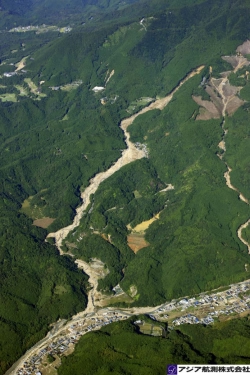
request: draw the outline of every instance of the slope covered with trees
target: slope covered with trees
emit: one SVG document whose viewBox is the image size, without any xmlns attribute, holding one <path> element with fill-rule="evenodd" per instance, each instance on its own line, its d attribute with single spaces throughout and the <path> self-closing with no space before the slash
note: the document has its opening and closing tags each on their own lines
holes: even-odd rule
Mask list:
<svg viewBox="0 0 250 375">
<path fill-rule="evenodd" d="M 164 97 L 194 68 L 205 65 L 201 73 L 187 81 L 179 90 L 164 110 L 154 110 L 138 117 L 129 129 L 133 141 L 146 145 L 149 157 L 127 165 L 101 184 L 79 226 L 65 241 L 63 249 L 82 259 L 99 258 L 108 266 L 110 273 L 99 284 L 99 288 L 110 292 L 119 281 L 124 290 L 129 293 L 132 285 L 136 287 L 135 305 L 157 304 L 167 299 L 197 292 L 249 278 L 247 248 L 237 237 L 237 230 L 249 217 L 249 206 L 238 199 L 238 195 L 226 186 L 224 176 L 227 167 L 217 156 L 219 143 L 223 137 L 222 118 L 205 121 L 195 120 L 199 110 L 191 95 L 200 95 L 207 100 L 205 91 L 200 85 L 204 77 L 209 78 L 209 65 L 215 78 L 224 70 L 232 69 L 220 56 L 235 53 L 235 48 L 249 37 L 248 1 L 171 1 L 166 5 L 164 1 L 137 1 L 122 10 L 116 1 L 110 2 L 113 10 L 84 25 L 86 15 L 81 15 L 75 3 L 64 3 L 64 12 L 68 12 L 66 5 L 74 5 L 76 26 L 70 34 L 1 33 L 0 100 L 1 207 L 0 270 L 1 274 L 0 339 L 1 372 L 3 373 L 20 354 L 44 335 L 49 325 L 60 317 L 67 317 L 85 308 L 87 277 L 77 269 L 70 257 L 60 257 L 55 247 L 44 241 L 47 234 L 70 224 L 81 201 L 80 195 L 95 174 L 106 170 L 118 159 L 125 148 L 124 135 L 119 125 L 123 118 L 130 116 L 158 96 Z M 246 102 L 233 116 L 226 119 L 225 125 L 228 130 L 225 159 L 232 168 L 232 183 L 249 198 L 249 173 L 247 161 L 249 134 L 247 125 L 249 101 L 249 81 L 245 78 L 232 76 L 231 80 L 245 85 L 240 94 Z M 159 213 L 161 217 L 146 230 L 145 238 L 149 245 L 135 255 L 126 242 L 131 228 Z M 25 2 L 26 9 L 19 3 L 3 2 L 1 11 L 9 22 L 17 22 L 24 14 L 28 23 L 34 21 L 34 2 Z M 33 226 L 34 220 L 49 218 L 51 224 L 44 229 Z M 11 76 L 5 74 L 15 72 L 17 63 L 26 58 L 24 67 Z M 175 189 L 160 193 L 168 184 L 172 184 Z M 96 86 L 105 88 L 96 94 L 92 89 Z M 97 6 L 107 8 L 108 2 L 98 2 Z M 59 13 L 60 21 L 65 22 L 64 13 Z M 97 4 L 89 2 L 89 7 Z"/>
<path fill-rule="evenodd" d="M 235 320 L 224 323 L 218 323 L 213 327 L 207 327 L 187 325 L 183 326 L 168 333 L 166 338 L 148 336 L 139 333 L 137 328 L 133 324 L 134 318 L 129 321 L 118 323 L 113 323 L 97 332 L 87 334 L 82 337 L 77 346 L 73 354 L 63 360 L 58 372 L 61 375 L 82 374 L 87 375 L 94 374 L 145 374 L 149 375 L 165 373 L 167 364 L 177 363 L 180 364 L 190 363 L 195 364 L 226 364 L 230 363 L 239 364 L 249 364 L 249 319 Z"/>
</svg>

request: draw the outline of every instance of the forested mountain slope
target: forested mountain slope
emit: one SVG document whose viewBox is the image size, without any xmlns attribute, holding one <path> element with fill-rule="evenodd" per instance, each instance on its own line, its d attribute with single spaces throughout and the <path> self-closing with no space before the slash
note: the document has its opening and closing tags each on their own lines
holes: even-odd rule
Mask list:
<svg viewBox="0 0 250 375">
<path fill-rule="evenodd" d="M 0 16 L 1 24 L 6 26 L 15 23 L 15 22 L 22 25 L 37 23 L 56 23 L 77 21 L 82 20 L 81 23 L 94 17 L 98 17 L 107 11 L 123 11 L 132 3 L 136 2 L 138 0 L 127 0 L 122 2 L 117 0 L 113 0 L 109 1 L 105 0 L 72 0 L 74 1 L 66 0 L 57 1 L 44 0 L 40 1 L 36 0 L 1 0 L 0 4 L 1 8 Z"/>
<path fill-rule="evenodd" d="M 59 375 L 80 374 L 122 374 L 145 374 L 149 375 L 158 374 L 164 374 L 166 370 L 167 364 L 173 363 L 184 364 L 217 364 L 221 365 L 230 363 L 239 364 L 249 364 L 249 320 L 235 320 L 228 322 L 217 324 L 213 327 L 203 327 L 186 325 L 179 328 L 168 333 L 166 338 L 156 337 L 152 337 L 140 334 L 137 327 L 133 324 L 134 318 L 129 321 L 118 323 L 114 323 L 104 328 L 100 332 L 89 333 L 82 338 L 73 354 L 67 358 L 64 358 L 61 366 L 59 369 Z M 243 344 L 238 347 L 239 341 Z"/>
<path fill-rule="evenodd" d="M 244 87 L 234 95 L 243 102 L 234 114 L 219 111 L 218 115 L 205 120 L 199 118 L 202 111 L 196 101 L 212 101 L 208 87 L 226 71 L 232 71 L 236 68 L 220 56 L 236 54 L 236 48 L 249 38 L 248 3 L 243 1 L 173 1 L 166 3 L 158 1 L 136 3 L 126 8 L 121 19 L 121 10 L 103 14 L 93 26 L 75 26 L 70 34 L 3 33 L 0 88 L 1 219 L 0 258 L 1 285 L 0 326 L 0 362 L 2 374 L 20 354 L 44 335 L 50 323 L 84 309 L 86 305 L 86 276 L 79 271 L 70 257 L 61 257 L 55 247 L 45 241 L 47 235 L 71 224 L 81 200 L 80 196 L 95 175 L 110 168 L 119 158 L 126 147 L 123 130 L 119 127 L 122 119 L 131 116 L 150 103 L 169 94 L 189 73 L 200 67 L 199 73 L 184 82 L 165 108 L 152 110 L 137 117 L 128 129 L 133 142 L 147 151 L 147 156 L 125 166 L 101 183 L 79 225 L 64 241 L 63 250 L 85 260 L 97 257 L 105 263 L 110 273 L 99 284 L 99 288 L 109 294 L 118 282 L 136 305 L 155 305 L 167 299 L 194 293 L 249 278 L 249 257 L 246 245 L 238 238 L 237 231 L 250 217 L 249 205 L 239 199 L 239 191 L 249 201 L 249 127 L 249 85 L 247 64 L 227 76 L 232 87 Z M 21 15 L 33 11 L 34 2 L 26 2 L 27 10 L 22 8 L 22 3 L 3 3 L 2 12 L 9 12 L 10 22 L 13 12 Z M 230 176 L 235 192 L 227 186 L 224 175 L 228 170 L 226 163 L 232 170 Z M 154 218 L 153 222 L 138 233 L 134 230 L 137 225 Z M 145 245 L 137 251 L 128 244 L 135 239 Z M 227 151 L 223 154 L 218 144 L 223 140 Z M 249 238 L 249 228 L 242 231 L 245 239 Z"/>
</svg>

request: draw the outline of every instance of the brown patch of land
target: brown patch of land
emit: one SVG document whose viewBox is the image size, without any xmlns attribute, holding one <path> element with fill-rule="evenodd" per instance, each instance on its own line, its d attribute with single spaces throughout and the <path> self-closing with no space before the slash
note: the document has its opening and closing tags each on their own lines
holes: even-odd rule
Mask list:
<svg viewBox="0 0 250 375">
<path fill-rule="evenodd" d="M 225 142 L 223 139 L 218 145 L 219 148 L 225 152 L 226 151 L 226 147 Z"/>
<path fill-rule="evenodd" d="M 21 70 L 25 67 L 26 61 L 28 57 L 27 55 L 26 57 L 25 57 L 19 62 L 15 65 L 17 69 L 15 70 L 16 72 Z"/>
<path fill-rule="evenodd" d="M 195 120 L 204 120 L 220 118 L 221 116 L 225 116 L 226 112 L 230 116 L 234 114 L 237 109 L 244 104 L 244 101 L 240 99 L 237 95 L 240 91 L 242 87 L 236 87 L 229 84 L 227 76 L 223 77 L 225 78 L 217 79 L 211 78 L 207 84 L 205 89 L 210 97 L 210 101 L 201 99 L 201 96 L 192 96 L 193 100 L 200 106 L 199 113 Z"/>
<path fill-rule="evenodd" d="M 106 241 L 110 243 L 112 243 L 111 240 L 111 235 L 110 234 L 106 235 L 107 234 L 101 234 L 101 237 Z"/>
<path fill-rule="evenodd" d="M 133 232 L 139 233 L 143 232 L 148 229 L 149 226 L 155 221 L 159 219 L 159 214 L 161 213 L 156 214 L 153 218 L 152 218 L 139 224 L 135 227 L 133 228 Z"/>
<path fill-rule="evenodd" d="M 144 234 L 132 233 L 127 237 L 128 245 L 134 253 L 136 253 L 143 248 L 147 247 L 150 245 L 144 238 Z"/>
<path fill-rule="evenodd" d="M 232 72 L 236 73 L 237 71 L 245 66 L 249 66 L 250 62 L 247 58 L 242 55 L 250 53 L 250 41 L 248 40 L 237 48 L 237 55 L 227 56 L 222 56 L 222 59 L 226 61 L 232 65 L 234 71 L 229 71 L 221 72 L 220 74 L 222 78 L 212 78 L 212 67 L 210 67 L 210 78 L 208 82 L 206 82 L 205 90 L 210 97 L 210 101 L 204 100 L 199 96 L 192 96 L 193 99 L 200 107 L 199 113 L 195 120 L 205 120 L 222 117 L 221 116 L 225 117 L 226 114 L 230 116 L 240 107 L 245 103 L 237 96 L 240 91 L 243 87 L 237 87 L 230 85 L 228 78 Z"/>
<path fill-rule="evenodd" d="M 250 65 L 250 61 L 248 61 L 248 59 L 242 56 L 234 55 L 236 56 L 222 56 L 222 59 L 226 61 L 231 64 L 234 69 L 234 72 L 236 72 L 241 68 L 245 66 L 249 66 Z"/>
<path fill-rule="evenodd" d="M 201 107 L 199 110 L 199 114 L 197 115 L 196 120 L 206 120 L 214 118 L 220 118 L 220 113 L 216 107 L 213 102 L 207 100 L 203 100 L 201 96 L 195 97 L 197 96 L 192 96 L 193 100 Z"/>
<path fill-rule="evenodd" d="M 46 218 L 37 219 L 33 221 L 33 225 L 46 229 L 49 225 L 53 223 L 55 219 L 54 218 L 44 217 Z"/>
<path fill-rule="evenodd" d="M 231 71 L 224 71 L 226 72 L 221 72 L 220 74 L 223 78 L 227 78 L 231 73 Z"/>
<path fill-rule="evenodd" d="M 60 254 L 63 254 L 61 247 L 63 241 L 71 231 L 79 225 L 83 214 L 90 202 L 90 196 L 95 193 L 101 183 L 116 172 L 122 167 L 134 161 L 148 156 L 144 150 L 139 150 L 130 140 L 130 135 L 127 129 L 133 122 L 135 118 L 148 111 L 155 109 L 163 110 L 168 103 L 172 100 L 173 96 L 184 83 L 194 76 L 200 73 L 205 66 L 202 65 L 191 72 L 181 81 L 171 93 L 164 98 L 156 100 L 147 107 L 142 109 L 137 113 L 121 121 L 120 127 L 123 131 L 127 148 L 122 153 L 122 155 L 107 171 L 99 173 L 92 178 L 88 187 L 81 193 L 82 205 L 76 209 L 76 215 L 72 224 L 59 230 L 54 233 L 49 233 L 48 237 L 54 237 Z"/>
<path fill-rule="evenodd" d="M 241 45 L 237 47 L 236 52 L 241 53 L 243 55 L 250 54 L 250 40 L 245 41 L 242 45 Z"/>
<path fill-rule="evenodd" d="M 237 97 L 235 97 L 231 99 L 227 106 L 227 112 L 229 116 L 233 115 L 236 110 L 241 107 L 244 103 L 244 101 Z"/>
<path fill-rule="evenodd" d="M 150 245 L 145 239 L 144 236 L 145 236 L 145 232 L 154 221 L 158 220 L 161 212 L 160 212 L 150 219 L 139 224 L 136 227 L 132 228 L 130 224 L 127 225 L 127 229 L 132 231 L 132 233 L 131 234 L 127 236 L 127 241 L 128 245 L 132 250 L 135 254 L 136 253 L 143 248 L 144 248 Z M 164 191 L 175 189 L 174 188 L 170 183 L 166 189 L 161 190 Z"/>
</svg>

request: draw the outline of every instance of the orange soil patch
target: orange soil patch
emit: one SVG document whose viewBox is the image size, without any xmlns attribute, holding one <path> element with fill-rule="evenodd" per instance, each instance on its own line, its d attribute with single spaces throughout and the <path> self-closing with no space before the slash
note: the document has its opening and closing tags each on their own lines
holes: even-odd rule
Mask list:
<svg viewBox="0 0 250 375">
<path fill-rule="evenodd" d="M 47 217 L 41 219 L 37 219 L 33 221 L 33 225 L 46 229 L 49 225 L 53 223 L 55 219 Z"/>
<path fill-rule="evenodd" d="M 134 234 L 131 234 L 127 237 L 128 245 L 132 250 L 135 254 L 136 253 L 143 248 L 144 248 L 150 245 L 149 244 L 144 238 L 144 235 L 142 234 L 132 233 Z"/>
</svg>

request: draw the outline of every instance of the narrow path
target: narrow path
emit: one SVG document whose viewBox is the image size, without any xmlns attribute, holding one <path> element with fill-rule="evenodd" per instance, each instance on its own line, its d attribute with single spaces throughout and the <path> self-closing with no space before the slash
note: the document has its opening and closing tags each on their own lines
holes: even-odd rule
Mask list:
<svg viewBox="0 0 250 375">
<path fill-rule="evenodd" d="M 225 121 L 226 108 L 228 104 L 228 103 L 231 99 L 232 98 L 227 99 L 223 92 L 222 86 L 228 81 L 227 77 L 224 78 L 223 78 L 219 86 L 217 86 L 214 84 L 212 79 L 211 79 L 214 89 L 218 92 L 222 99 L 223 105 L 222 115 L 223 117 L 222 127 L 223 131 L 223 136 L 221 141 L 218 145 L 218 147 L 224 152 L 221 154 L 217 154 L 222 161 L 226 151 L 226 146 L 225 137 L 229 131 L 224 129 Z M 224 177 L 226 181 L 226 185 L 231 189 L 237 192 L 239 196 L 240 200 L 249 205 L 249 201 L 236 187 L 232 185 L 231 181 L 230 174 L 232 170 L 226 162 L 224 161 L 225 164 L 228 170 L 224 173 Z M 247 246 L 248 250 L 249 255 L 250 253 L 250 245 L 242 236 L 242 230 L 246 228 L 250 223 L 250 218 L 248 221 L 240 226 L 237 232 L 238 237 L 243 244 Z"/>
<path fill-rule="evenodd" d="M 250 255 L 250 245 L 242 236 L 242 230 L 246 228 L 247 228 L 247 227 L 250 223 L 250 218 L 247 222 L 240 226 L 237 232 L 239 238 L 248 248 L 248 252 Z"/>
</svg>

